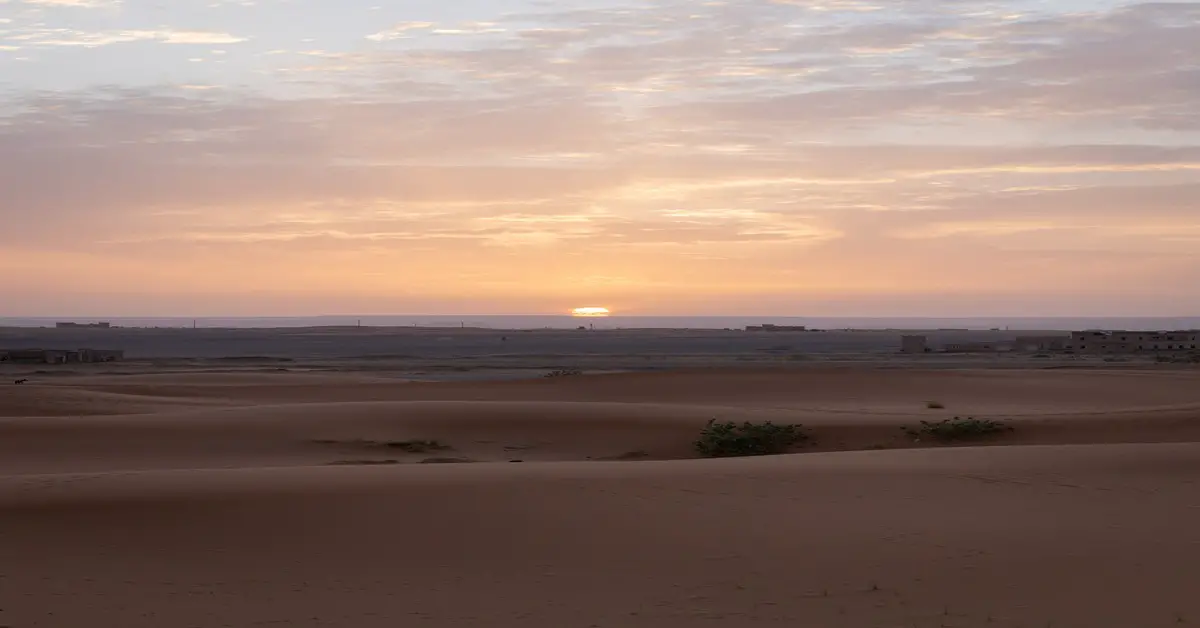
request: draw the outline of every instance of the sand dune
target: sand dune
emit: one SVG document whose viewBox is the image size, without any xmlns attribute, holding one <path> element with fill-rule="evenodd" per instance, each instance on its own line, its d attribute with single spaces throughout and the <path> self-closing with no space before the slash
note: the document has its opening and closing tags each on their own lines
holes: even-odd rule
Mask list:
<svg viewBox="0 0 1200 628">
<path fill-rule="evenodd" d="M 427 384 L 349 375 L 185 375 L 70 378 L 0 390 L 0 625 L 117 627 L 236 626 L 541 626 L 994 626 L 1161 627 L 1200 623 L 1200 531 L 1200 371 L 927 371 L 862 368 L 779 372 L 672 372 L 524 381 Z M 734 460 L 686 460 L 699 427 L 711 418 L 802 422 L 817 441 L 794 455 Z M 1002 418 L 1018 428 L 986 447 L 929 447 L 906 436 L 900 426 L 956 414 Z M 450 448 L 410 453 L 389 443 L 435 439 Z M 418 464 L 429 458 L 471 460 L 475 464 Z M 349 461 L 395 461 L 376 466 L 330 464 Z"/>
<path fill-rule="evenodd" d="M 799 407 L 854 411 L 906 411 L 930 401 L 941 401 L 951 410 L 963 412 L 1035 413 L 1200 404 L 1200 372 L 1193 370 L 922 370 L 863 366 L 834 368 L 701 370 L 593 375 L 583 377 L 510 381 L 408 382 L 381 376 L 294 373 L 196 374 L 93 376 L 38 380 L 25 387 L 0 387 L 1 416 L 23 416 L 6 408 L 26 396 L 62 395 L 67 391 L 243 404 L 384 401 L 476 400 L 481 401 L 544 401 L 711 404 L 751 407 Z"/>
<path fill-rule="evenodd" d="M 663 404 L 585 402 L 415 401 L 262 405 L 251 407 L 173 409 L 162 413 L 118 416 L 0 418 L 0 474 L 167 469 L 319 465 L 350 461 L 416 463 L 436 456 L 475 461 L 664 460 L 696 457 L 691 444 L 708 419 L 801 423 L 813 439 L 798 451 L 809 452 L 926 447 L 933 443 L 914 441 L 902 428 L 947 415 L 947 411 L 911 410 L 907 413 L 857 414 L 840 411 Z M 1009 421 L 1016 431 L 986 440 L 988 445 L 1188 442 L 1200 442 L 1200 407 L 1196 406 L 1042 415 L 985 415 Z M 445 447 L 409 453 L 397 445 L 410 441 L 436 441 Z"/>
<path fill-rule="evenodd" d="M 18 476 L 0 482 L 0 507 L 4 514 L 5 622 L 18 626 L 160 627 L 165 626 L 392 626 L 409 623 L 443 626 L 595 625 L 600 626 L 801 625 L 830 626 L 1174 626 L 1200 619 L 1195 593 L 1200 521 L 1195 480 L 1200 474 L 1200 449 L 1192 444 L 970 449 L 792 456 L 765 460 L 374 468 L 209 470 L 90 476 Z"/>
</svg>

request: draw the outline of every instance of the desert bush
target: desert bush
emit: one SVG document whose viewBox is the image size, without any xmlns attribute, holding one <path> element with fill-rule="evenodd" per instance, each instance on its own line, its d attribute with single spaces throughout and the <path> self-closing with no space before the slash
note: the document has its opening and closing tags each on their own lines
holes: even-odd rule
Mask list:
<svg viewBox="0 0 1200 628">
<path fill-rule="evenodd" d="M 943 403 L 936 401 L 927 402 L 926 407 L 929 409 L 945 409 L 945 405 Z"/>
<path fill-rule="evenodd" d="M 926 436 L 940 440 L 964 440 L 985 437 L 1013 430 L 1012 427 L 998 421 L 983 419 L 955 417 L 936 422 L 922 421 L 919 427 L 907 427 L 903 428 L 908 434 L 914 438 Z"/>
<path fill-rule="evenodd" d="M 553 378 L 574 376 L 578 376 L 584 373 L 578 369 L 557 369 L 548 373 L 543 377 L 548 378 Z"/>
<path fill-rule="evenodd" d="M 431 451 L 439 451 L 451 449 L 451 447 L 435 440 L 411 440 L 407 441 L 395 441 L 386 443 L 387 447 L 401 450 L 410 453 L 423 453 Z"/>
<path fill-rule="evenodd" d="M 809 438 L 800 425 L 795 424 L 753 423 L 718 422 L 714 419 L 708 422 L 694 446 L 698 453 L 707 457 L 727 457 L 769 455 L 785 453 L 791 446 L 805 441 Z"/>
</svg>

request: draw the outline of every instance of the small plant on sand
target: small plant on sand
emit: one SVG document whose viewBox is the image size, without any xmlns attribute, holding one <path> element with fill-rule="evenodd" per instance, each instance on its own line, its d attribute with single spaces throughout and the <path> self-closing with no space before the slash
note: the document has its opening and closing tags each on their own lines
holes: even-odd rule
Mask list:
<svg viewBox="0 0 1200 628">
<path fill-rule="evenodd" d="M 652 456 L 648 452 L 640 450 L 635 450 L 613 456 L 596 458 L 597 460 L 606 461 L 631 461 L 642 460 L 650 458 Z"/>
<path fill-rule="evenodd" d="M 945 409 L 945 405 L 941 402 L 935 401 L 931 401 L 926 403 L 926 408 L 936 410 Z"/>
<path fill-rule="evenodd" d="M 745 422 L 740 425 L 734 422 L 718 422 L 713 418 L 707 424 L 694 446 L 698 453 L 707 457 L 730 457 L 768 455 L 784 453 L 794 445 L 805 441 L 809 438 L 800 425 L 792 424 L 757 423 Z"/>
<path fill-rule="evenodd" d="M 545 378 L 557 378 L 564 377 L 579 376 L 584 373 L 578 369 L 556 369 L 544 375 Z"/>
<path fill-rule="evenodd" d="M 943 441 L 966 440 L 991 436 L 1015 429 L 999 421 L 983 419 L 956 417 L 934 422 L 922 421 L 919 427 L 907 427 L 903 428 L 909 436 L 914 438 L 929 437 Z"/>
<path fill-rule="evenodd" d="M 406 441 L 394 441 L 386 443 L 387 447 L 404 451 L 410 453 L 424 453 L 432 451 L 441 451 L 451 449 L 451 447 L 435 440 L 410 440 Z"/>
</svg>

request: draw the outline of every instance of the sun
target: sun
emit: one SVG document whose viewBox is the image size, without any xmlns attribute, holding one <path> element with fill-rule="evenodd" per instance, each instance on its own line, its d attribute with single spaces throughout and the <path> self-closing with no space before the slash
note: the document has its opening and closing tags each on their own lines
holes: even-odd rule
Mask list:
<svg viewBox="0 0 1200 628">
<path fill-rule="evenodd" d="M 577 317 L 606 317 L 610 315 L 610 311 L 606 308 L 602 307 L 579 307 L 572 310 L 572 316 Z"/>
</svg>

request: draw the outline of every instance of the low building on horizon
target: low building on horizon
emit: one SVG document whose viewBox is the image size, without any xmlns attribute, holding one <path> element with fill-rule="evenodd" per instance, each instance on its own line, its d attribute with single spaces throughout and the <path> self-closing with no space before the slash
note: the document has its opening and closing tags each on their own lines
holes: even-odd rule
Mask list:
<svg viewBox="0 0 1200 628">
<path fill-rule="evenodd" d="M 901 337 L 901 352 L 907 354 L 923 354 L 929 352 L 928 340 L 927 336 L 921 335 L 906 335 Z"/>
<path fill-rule="evenodd" d="M 1194 330 L 1166 331 L 1117 331 L 1089 330 L 1072 333 L 1068 350 L 1076 353 L 1097 354 L 1115 353 L 1128 354 L 1200 351 L 1200 331 Z"/>
<path fill-rule="evenodd" d="M 1012 350 L 1016 352 L 1045 353 L 1062 352 L 1067 350 L 1071 344 L 1072 337 L 1068 335 L 1066 336 L 1018 336 L 1012 344 Z"/>
<path fill-rule="evenodd" d="M 744 331 L 751 332 L 803 332 L 808 331 L 807 326 L 785 326 L 770 324 L 764 324 L 757 326 L 747 326 Z"/>
<path fill-rule="evenodd" d="M 0 349 L 0 363 L 31 364 L 103 363 L 121 361 L 125 356 L 124 350 L 92 349 L 67 350 L 59 349 L 42 349 Z"/>
<path fill-rule="evenodd" d="M 1005 350 L 1005 346 L 999 343 L 993 342 L 965 342 L 961 343 L 949 343 L 945 344 L 942 350 L 945 353 L 993 353 Z"/>
</svg>

